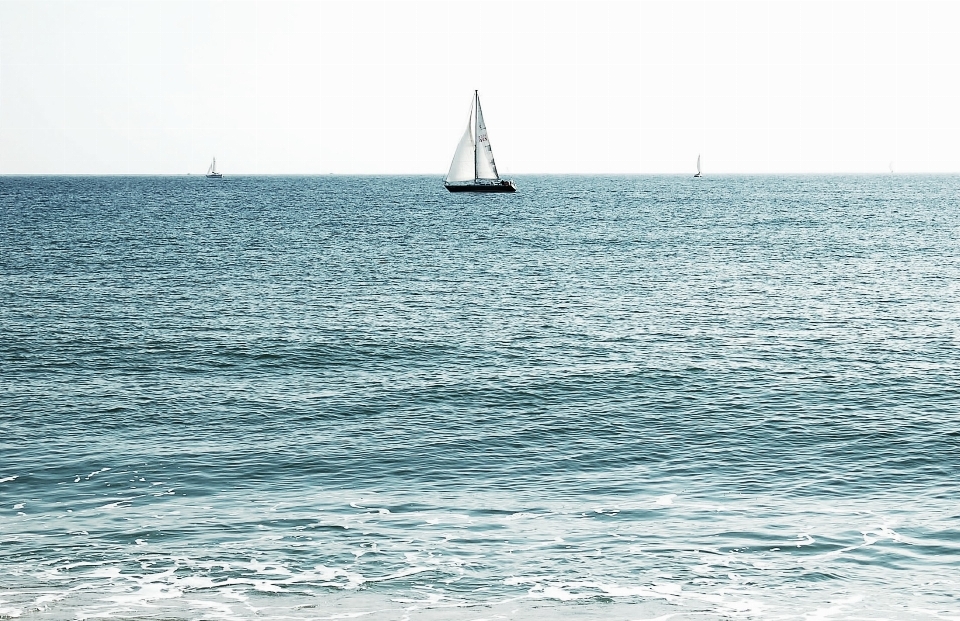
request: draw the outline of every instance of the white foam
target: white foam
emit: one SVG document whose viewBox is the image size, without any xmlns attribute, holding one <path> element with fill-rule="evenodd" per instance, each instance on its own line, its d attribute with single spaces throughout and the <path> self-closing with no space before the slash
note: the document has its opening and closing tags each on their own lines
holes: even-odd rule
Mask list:
<svg viewBox="0 0 960 621">
<path fill-rule="evenodd" d="M 559 586 L 547 586 L 535 587 L 530 591 L 530 595 L 537 598 L 554 599 L 562 601 L 567 601 L 585 598 L 591 596 L 587 594 L 578 594 L 572 593 Z"/>
<path fill-rule="evenodd" d="M 264 580 L 258 581 L 251 582 L 255 590 L 265 592 L 282 592 L 283 590 L 280 586 L 274 583 Z"/>
<path fill-rule="evenodd" d="M 233 611 L 230 605 L 219 602 L 204 600 L 186 600 L 186 603 L 203 608 L 214 610 L 224 615 L 233 615 Z"/>
<path fill-rule="evenodd" d="M 503 579 L 503 584 L 510 586 L 516 586 L 524 584 L 536 584 L 544 581 L 554 579 L 549 576 L 538 577 L 534 576 L 526 577 L 516 576 L 512 576 L 504 580 Z"/>
<path fill-rule="evenodd" d="M 675 593 L 669 593 L 661 592 L 653 588 L 637 586 L 601 585 L 599 587 L 605 594 L 611 597 L 643 597 L 659 599 L 671 599 Z"/>
<path fill-rule="evenodd" d="M 47 603 L 51 602 L 60 601 L 66 597 L 66 593 L 50 593 L 36 598 L 35 604 L 38 608 L 42 606 Z"/>
<path fill-rule="evenodd" d="M 10 482 L 15 480 L 20 476 L 18 475 L 11 475 L 13 476 L 3 477 L 5 478 L 0 478 L 0 483 Z"/>
<path fill-rule="evenodd" d="M 106 510 L 120 508 L 131 508 L 130 499 L 123 499 L 98 507 L 98 509 L 102 510 Z"/>
<path fill-rule="evenodd" d="M 510 521 L 522 519 L 536 519 L 544 516 L 536 514 L 527 512 L 518 512 L 504 518 L 505 521 Z"/>
<path fill-rule="evenodd" d="M 103 601 L 110 601 L 118 604 L 135 605 L 143 605 L 161 599 L 179 598 L 183 595 L 182 591 L 169 585 L 153 582 L 145 582 L 138 590 L 126 595 L 113 595 L 109 597 L 103 598 Z"/>
<path fill-rule="evenodd" d="M 86 478 L 88 480 L 94 476 L 103 472 L 107 472 L 111 469 L 106 467 L 105 468 L 101 468 L 100 470 L 90 473 Z"/>
<path fill-rule="evenodd" d="M 652 585 L 651 589 L 655 592 L 664 595 L 679 596 L 682 591 L 681 585 L 672 583 L 659 583 Z"/>
</svg>

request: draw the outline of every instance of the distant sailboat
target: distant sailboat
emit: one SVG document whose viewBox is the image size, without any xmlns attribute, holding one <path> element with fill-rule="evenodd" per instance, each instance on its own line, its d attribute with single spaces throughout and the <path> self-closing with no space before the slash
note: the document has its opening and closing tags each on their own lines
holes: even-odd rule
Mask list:
<svg viewBox="0 0 960 621">
<path fill-rule="evenodd" d="M 889 166 L 889 172 L 892 174 L 894 171 L 893 163 L 894 162 L 890 161 Z"/>
<path fill-rule="evenodd" d="M 444 182 L 446 189 L 451 192 L 515 192 L 516 188 L 513 182 L 499 177 L 486 127 L 484 122 L 477 90 L 473 101 L 467 127 L 461 138 Z"/>
<path fill-rule="evenodd" d="M 215 157 L 214 157 L 208 169 L 206 176 L 208 178 L 218 178 L 216 179 L 222 178 L 222 173 L 218 172 L 216 168 L 216 161 Z"/>
<path fill-rule="evenodd" d="M 698 154 L 697 163 L 697 173 L 693 177 L 698 178 L 702 177 L 701 170 L 701 163 L 700 154 Z"/>
</svg>

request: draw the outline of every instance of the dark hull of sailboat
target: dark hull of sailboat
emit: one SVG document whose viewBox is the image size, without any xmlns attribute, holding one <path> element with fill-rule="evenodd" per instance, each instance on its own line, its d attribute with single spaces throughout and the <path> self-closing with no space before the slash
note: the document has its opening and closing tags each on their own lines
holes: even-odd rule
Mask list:
<svg viewBox="0 0 960 621">
<path fill-rule="evenodd" d="M 500 182 L 490 183 L 473 183 L 455 184 L 445 183 L 444 185 L 449 192 L 470 192 L 493 193 L 511 193 L 516 192 L 516 188 L 512 181 L 502 180 Z"/>
<path fill-rule="evenodd" d="M 222 173 L 211 173 L 206 175 L 206 178 L 214 178 L 219 179 L 223 177 Z"/>
</svg>

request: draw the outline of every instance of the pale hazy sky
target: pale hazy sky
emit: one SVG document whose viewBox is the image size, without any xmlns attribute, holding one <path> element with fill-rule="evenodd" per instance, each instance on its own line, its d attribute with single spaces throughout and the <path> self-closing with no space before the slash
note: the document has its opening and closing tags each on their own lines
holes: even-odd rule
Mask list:
<svg viewBox="0 0 960 621">
<path fill-rule="evenodd" d="M 502 173 L 691 173 L 701 152 L 705 173 L 886 172 L 891 161 L 898 172 L 960 172 L 960 2 L 691 1 L 687 2 L 494 2 L 488 1 L 396 2 L 0 0 L 0 173 L 182 174 L 204 172 L 214 154 L 223 173 L 445 173 L 467 120 L 473 89 L 479 89 L 494 152 Z"/>
</svg>

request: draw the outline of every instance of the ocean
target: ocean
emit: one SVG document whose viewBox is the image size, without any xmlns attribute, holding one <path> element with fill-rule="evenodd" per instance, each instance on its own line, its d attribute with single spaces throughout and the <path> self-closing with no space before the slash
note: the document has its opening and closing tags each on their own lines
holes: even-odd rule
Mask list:
<svg viewBox="0 0 960 621">
<path fill-rule="evenodd" d="M 958 619 L 960 607 L 960 176 L 521 176 L 516 195 L 447 194 L 439 177 L 0 177 L 0 619 L 353 619 L 443 620 L 598 619 Z"/>
</svg>

